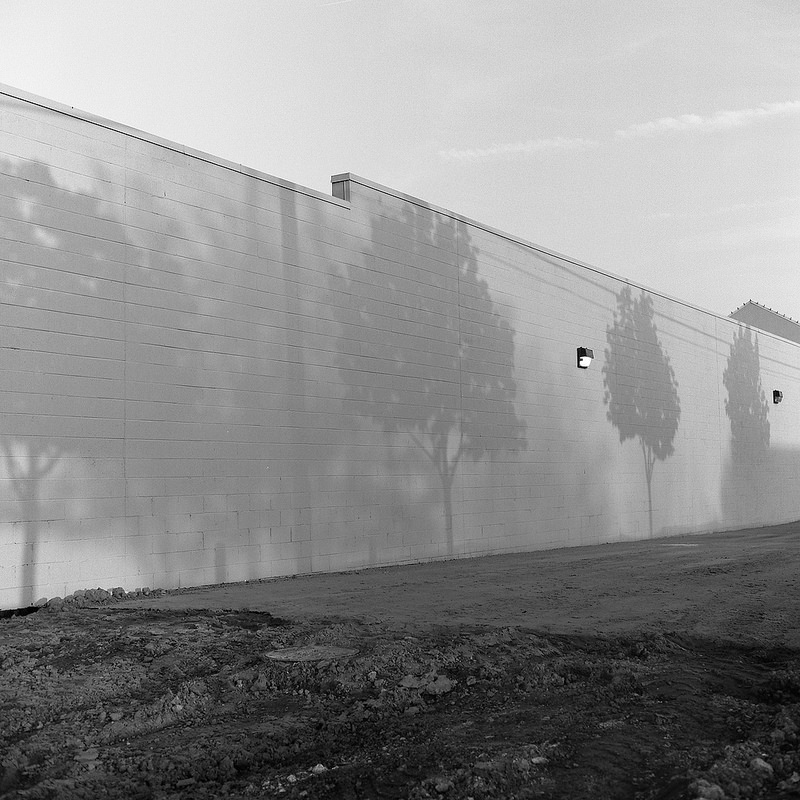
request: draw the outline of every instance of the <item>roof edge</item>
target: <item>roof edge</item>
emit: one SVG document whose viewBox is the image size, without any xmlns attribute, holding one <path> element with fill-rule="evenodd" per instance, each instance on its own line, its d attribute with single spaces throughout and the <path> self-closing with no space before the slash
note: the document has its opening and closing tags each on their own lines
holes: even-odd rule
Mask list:
<svg viewBox="0 0 800 800">
<path fill-rule="evenodd" d="M 350 204 L 340 199 L 316 190 L 199 150 L 70 106 L 0 83 L 0 97 L 8 97 L 86 122 L 91 124 L 198 160 L 216 166 L 319 200 L 349 209 Z"/>
</svg>

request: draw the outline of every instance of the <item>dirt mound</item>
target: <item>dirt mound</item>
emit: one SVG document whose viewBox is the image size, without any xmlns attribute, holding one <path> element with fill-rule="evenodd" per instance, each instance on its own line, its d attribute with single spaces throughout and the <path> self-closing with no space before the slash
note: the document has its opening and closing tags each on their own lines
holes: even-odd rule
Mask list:
<svg viewBox="0 0 800 800">
<path fill-rule="evenodd" d="M 800 652 L 786 648 L 743 646 L 721 640 L 654 634 L 619 637 L 548 635 L 521 628 L 444 627 L 411 633 L 352 621 L 289 623 L 265 613 L 132 610 L 112 607 L 10 617 L 0 622 L 0 753 L 0 798 L 244 798 L 251 797 L 454 798 L 765 798 L 800 796 Z M 289 647 L 306 655 L 298 661 L 274 658 Z"/>
</svg>

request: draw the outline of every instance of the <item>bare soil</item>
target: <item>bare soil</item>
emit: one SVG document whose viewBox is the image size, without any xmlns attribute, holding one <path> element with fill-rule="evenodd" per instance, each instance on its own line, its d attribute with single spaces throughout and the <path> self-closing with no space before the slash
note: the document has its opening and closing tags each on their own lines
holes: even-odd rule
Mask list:
<svg viewBox="0 0 800 800">
<path fill-rule="evenodd" d="M 0 798 L 636 798 L 648 800 L 800 797 L 800 595 L 796 579 L 800 525 L 761 530 L 306 577 L 125 598 L 78 598 L 0 620 Z"/>
</svg>

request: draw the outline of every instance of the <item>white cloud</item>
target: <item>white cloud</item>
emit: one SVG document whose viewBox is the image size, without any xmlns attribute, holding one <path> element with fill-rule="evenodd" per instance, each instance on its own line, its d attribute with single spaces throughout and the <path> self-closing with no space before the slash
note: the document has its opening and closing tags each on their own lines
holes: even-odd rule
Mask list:
<svg viewBox="0 0 800 800">
<path fill-rule="evenodd" d="M 775 208 L 800 202 L 800 196 L 795 195 L 784 197 L 746 203 L 738 203 L 718 209 L 718 213 L 758 210 Z"/>
<path fill-rule="evenodd" d="M 778 209 L 800 203 L 800 194 L 744 203 L 738 203 L 709 209 L 702 211 L 698 210 L 688 211 L 659 211 L 648 214 L 645 218 L 652 221 L 697 219 L 701 217 L 714 217 L 748 212 Z"/>
<path fill-rule="evenodd" d="M 691 251 L 713 251 L 795 241 L 800 239 L 800 224 L 795 216 L 767 220 L 760 222 L 717 230 L 679 239 L 676 245 L 681 249 Z"/>
<path fill-rule="evenodd" d="M 454 149 L 439 151 L 440 157 L 446 160 L 465 161 L 481 161 L 504 157 L 558 151 L 583 151 L 599 147 L 599 142 L 589 139 L 556 137 L 544 139 L 529 140 L 518 142 L 495 144 L 486 148 Z"/>
<path fill-rule="evenodd" d="M 751 108 L 734 111 L 722 111 L 707 117 L 694 114 L 688 114 L 677 117 L 665 117 L 660 119 L 632 125 L 615 133 L 618 138 L 632 138 L 676 132 L 705 132 L 731 129 L 745 126 L 766 118 L 796 114 L 800 114 L 800 101 L 788 101 L 784 102 L 763 104 L 756 108 Z"/>
</svg>

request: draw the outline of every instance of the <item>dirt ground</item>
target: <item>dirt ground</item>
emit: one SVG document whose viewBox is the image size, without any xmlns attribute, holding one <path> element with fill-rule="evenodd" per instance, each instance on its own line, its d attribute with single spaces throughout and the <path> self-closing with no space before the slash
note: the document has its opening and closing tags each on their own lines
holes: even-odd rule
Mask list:
<svg viewBox="0 0 800 800">
<path fill-rule="evenodd" d="M 651 800 L 800 797 L 800 594 L 796 575 L 800 553 L 800 523 L 773 528 L 398 567 L 167 592 L 90 591 L 0 620 L 0 798 L 577 798 L 635 798 Z"/>
</svg>

